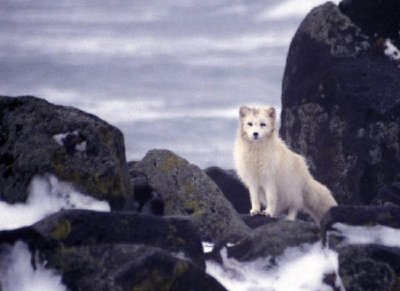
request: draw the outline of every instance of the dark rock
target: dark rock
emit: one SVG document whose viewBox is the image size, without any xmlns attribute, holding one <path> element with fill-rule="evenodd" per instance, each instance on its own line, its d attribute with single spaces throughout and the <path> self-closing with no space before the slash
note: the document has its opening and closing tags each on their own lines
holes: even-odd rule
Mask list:
<svg viewBox="0 0 400 291">
<path fill-rule="evenodd" d="M 250 261 L 259 258 L 265 258 L 270 256 L 273 258 L 280 255 L 289 247 L 296 247 L 305 244 L 314 243 L 320 239 L 320 233 L 318 227 L 312 224 L 302 222 L 282 221 L 265 225 L 254 230 L 253 237 L 246 239 L 231 247 L 228 247 L 228 256 L 240 261 Z"/>
<path fill-rule="evenodd" d="M 389 185 L 387 185 L 378 190 L 378 194 L 373 200 L 371 203 L 373 205 L 384 205 L 389 204 L 396 205 L 400 207 L 400 182 L 396 182 Z"/>
<path fill-rule="evenodd" d="M 400 228 L 400 207 L 394 206 L 338 206 L 330 209 L 321 223 L 322 235 L 324 244 L 329 241 L 329 247 L 336 249 L 340 247 L 344 238 L 340 232 L 335 229 L 335 224 L 339 223 L 352 226 L 375 226 L 379 225 L 394 228 Z"/>
<path fill-rule="evenodd" d="M 249 214 L 245 214 L 241 215 L 242 220 L 252 229 L 256 229 L 257 228 L 266 225 L 266 224 L 275 223 L 280 220 L 277 219 L 279 218 L 275 218 L 268 216 L 262 215 L 258 215 L 252 216 Z"/>
<path fill-rule="evenodd" d="M 152 198 L 146 202 L 140 210 L 142 214 L 154 215 L 158 215 L 160 216 L 164 215 L 164 202 L 161 195 L 154 191 L 150 193 Z"/>
<path fill-rule="evenodd" d="M 34 97 L 0 97 L 0 199 L 9 203 L 21 202 L 25 201 L 29 184 L 35 175 L 53 174 L 62 181 L 70 182 L 80 191 L 99 199 L 109 201 L 113 209 L 119 209 L 123 207 L 125 199 L 131 192 L 126 165 L 123 135 L 119 130 L 96 117 L 71 107 L 58 106 Z"/>
<path fill-rule="evenodd" d="M 390 227 L 395 228 L 400 228 L 400 207 L 392 206 L 346 206 L 342 205 L 331 208 L 326 215 L 321 224 L 323 230 L 329 230 L 333 224 L 338 223 L 343 223 L 349 225 L 367 226 L 376 225 L 381 225 Z"/>
<path fill-rule="evenodd" d="M 371 0 L 343 0 L 339 5 L 341 12 L 349 17 L 353 23 L 362 29 L 362 31 L 372 38 L 389 38 L 398 45 L 400 45 L 400 2 L 397 0 L 385 0 L 381 1 Z"/>
<path fill-rule="evenodd" d="M 135 166 L 139 162 L 128 162 L 128 169 L 130 176 L 132 186 L 134 190 L 135 195 L 132 200 L 127 203 L 125 210 L 137 210 L 143 214 L 164 215 L 164 202 L 162 196 L 151 187 L 148 182 L 148 179 L 145 173 L 135 170 Z"/>
<path fill-rule="evenodd" d="M 282 110 L 280 134 L 286 142 L 293 150 L 306 156 L 311 170 L 316 178 L 330 188 L 339 204 L 369 204 L 383 185 L 398 181 L 398 170 L 400 166 L 399 126 L 400 122 L 400 69 L 397 62 L 382 54 L 377 54 L 373 48 L 373 44 L 364 31 L 357 26 L 332 3 L 327 3 L 312 10 L 302 22 L 290 45 L 282 86 Z"/>
<path fill-rule="evenodd" d="M 37 265 L 37 259 L 48 268 L 55 269 L 62 275 L 63 283 L 71 290 L 110 290 L 114 291 L 137 290 L 225 290 L 216 280 L 205 273 L 205 265 L 200 238 L 194 230 L 191 222 L 188 218 L 176 217 L 161 217 L 142 215 L 134 213 L 107 213 L 79 210 L 70 210 L 58 213 L 48 217 L 32 226 L 14 230 L 0 232 L 0 246 L 3 251 L 6 245 L 11 245 L 19 241 L 27 243 L 33 255 L 33 266 Z"/>
<path fill-rule="evenodd" d="M 148 178 L 150 186 L 163 196 L 165 215 L 186 215 L 192 217 L 197 229 L 201 236 L 202 240 L 214 242 L 218 240 L 221 240 L 234 242 L 246 236 L 250 235 L 250 229 L 246 226 L 232 206 L 215 183 L 200 169 L 196 166 L 189 163 L 170 151 L 164 150 L 151 150 L 146 155 L 142 161 L 136 165 L 136 170 L 143 172 Z"/>
<path fill-rule="evenodd" d="M 35 224 L 33 228 L 44 236 L 53 238 L 60 242 L 67 247 L 74 247 L 84 245 L 93 245 L 118 243 L 141 244 L 162 248 L 168 251 L 178 253 L 180 252 L 201 268 L 205 266 L 200 238 L 194 228 L 191 220 L 186 217 L 160 217 L 144 215 L 132 213 L 116 213 L 99 212 L 83 210 L 68 210 L 57 213 L 46 218 Z"/>
<path fill-rule="evenodd" d="M 220 168 L 216 167 L 212 167 L 205 169 L 205 173 L 214 181 L 221 190 L 225 196 L 231 203 L 234 207 L 238 213 L 245 214 L 249 213 L 251 207 L 250 203 L 250 199 L 249 192 L 245 186 L 241 182 L 237 176 L 234 170 L 224 170 Z"/>
<path fill-rule="evenodd" d="M 339 273 L 346 290 L 384 290 L 399 290 L 400 284 L 398 280 L 400 276 L 400 249 L 374 245 L 352 245 L 344 247 L 339 250 Z"/>
<path fill-rule="evenodd" d="M 164 250 L 152 247 L 141 245 L 112 244 L 107 245 L 83 246 L 69 249 L 56 255 L 52 255 L 48 257 L 44 254 L 49 266 L 63 271 L 63 281 L 70 290 L 86 290 L 90 291 L 107 290 L 117 291 L 134 290 L 222 290 L 226 290 L 216 280 L 194 265 L 189 261 L 174 256 Z"/>
</svg>

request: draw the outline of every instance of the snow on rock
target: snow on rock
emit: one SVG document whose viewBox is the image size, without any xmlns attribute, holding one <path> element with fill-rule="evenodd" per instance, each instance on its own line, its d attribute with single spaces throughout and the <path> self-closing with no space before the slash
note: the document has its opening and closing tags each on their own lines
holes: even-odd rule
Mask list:
<svg viewBox="0 0 400 291">
<path fill-rule="evenodd" d="M 48 174 L 41 176 L 35 176 L 32 180 L 29 189 L 29 195 L 26 203 L 9 204 L 5 202 L 0 202 L 0 230 L 12 229 L 33 224 L 43 218 L 62 209 L 70 209 L 74 208 L 81 209 L 86 209 L 100 211 L 110 211 L 110 205 L 106 202 L 97 200 L 89 196 L 83 194 L 74 189 L 72 185 L 68 183 L 60 181 L 53 175 Z"/>
<path fill-rule="evenodd" d="M 83 140 L 82 139 L 78 130 L 74 130 L 76 131 L 70 132 L 57 134 L 53 136 L 53 139 L 61 146 L 67 146 L 65 147 L 73 146 L 73 148 L 77 151 L 78 151 L 82 152 L 86 150 L 87 142 Z"/>
<path fill-rule="evenodd" d="M 12 246 L 2 246 L 0 258 L 1 287 L 2 291 L 29 291 L 33 290 L 54 291 L 67 291 L 66 287 L 61 282 L 61 276 L 57 274 L 52 270 L 47 269 L 36 259 L 36 270 L 33 269 L 31 262 L 32 256 L 26 244 L 22 242 L 18 242 Z"/>
<path fill-rule="evenodd" d="M 228 258 L 226 249 L 222 249 L 221 254 L 223 262 L 222 266 L 212 261 L 207 261 L 207 273 L 211 275 L 215 278 L 226 288 L 231 291 L 248 290 L 269 290 L 273 291 L 288 290 L 301 290 L 314 291 L 332 290 L 332 287 L 324 283 L 325 276 L 333 276 L 335 285 L 342 289 L 342 284 L 338 275 L 338 254 L 332 250 L 322 247 L 321 241 L 313 244 L 306 244 L 298 247 L 288 248 L 281 256 L 277 257 L 274 264 L 267 258 L 262 258 L 249 262 L 239 262 L 232 258 Z"/>
<path fill-rule="evenodd" d="M 400 61 L 400 52 L 398 48 L 392 43 L 390 39 L 387 39 L 385 42 L 386 49 L 384 51 L 385 55 L 389 56 L 392 60 Z"/>
<path fill-rule="evenodd" d="M 390 247 L 400 247 L 400 229 L 393 228 L 385 226 L 378 225 L 370 226 L 357 226 L 349 225 L 341 223 L 336 223 L 333 225 L 333 229 L 337 230 L 344 239 L 343 244 L 375 244 L 382 245 Z"/>
</svg>

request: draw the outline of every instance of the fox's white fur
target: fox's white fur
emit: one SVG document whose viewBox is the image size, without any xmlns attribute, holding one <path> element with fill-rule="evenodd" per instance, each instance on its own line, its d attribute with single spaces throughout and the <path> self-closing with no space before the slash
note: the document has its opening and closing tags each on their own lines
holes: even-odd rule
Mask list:
<svg viewBox="0 0 400 291">
<path fill-rule="evenodd" d="M 310 214 L 313 218 L 319 224 L 330 207 L 337 205 L 328 188 L 314 179 L 310 173 L 303 157 L 291 151 L 278 136 L 275 129 L 276 117 L 276 111 L 273 107 L 259 108 L 249 108 L 244 106 L 240 107 L 240 126 L 237 133 L 234 151 L 234 156 L 237 174 L 250 191 L 251 206 L 250 215 L 260 214 L 260 203 L 266 205 L 265 215 L 275 217 L 288 210 L 287 220 L 296 220 L 298 211 L 304 211 Z"/>
</svg>

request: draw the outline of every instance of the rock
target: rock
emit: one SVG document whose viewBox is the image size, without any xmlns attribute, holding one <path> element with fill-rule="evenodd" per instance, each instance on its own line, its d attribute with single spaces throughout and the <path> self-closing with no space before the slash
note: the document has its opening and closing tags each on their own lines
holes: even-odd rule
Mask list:
<svg viewBox="0 0 400 291">
<path fill-rule="evenodd" d="M 255 229 L 262 226 L 267 225 L 265 224 L 275 223 L 280 220 L 277 219 L 279 218 L 275 218 L 268 216 L 262 215 L 258 215 L 252 216 L 249 214 L 242 214 L 241 217 L 244 222 L 252 229 Z"/>
<path fill-rule="evenodd" d="M 320 239 L 320 233 L 318 227 L 312 224 L 302 222 L 281 220 L 275 223 L 271 223 L 257 228 L 254 231 L 253 237 L 246 239 L 231 247 L 228 247 L 228 257 L 232 257 L 239 261 L 251 261 L 259 258 L 276 257 L 282 254 L 287 248 L 301 246 L 299 245 L 314 243 Z"/>
<path fill-rule="evenodd" d="M 368 0 L 343 0 L 339 5 L 341 12 L 349 17 L 355 25 L 359 27 L 371 38 L 389 38 L 398 45 L 400 45 L 400 2 L 396 0 L 386 0 L 382 1 Z"/>
<path fill-rule="evenodd" d="M 99 199 L 108 201 L 113 209 L 119 209 L 123 207 L 126 197 L 132 194 L 126 166 L 124 142 L 122 133 L 117 129 L 96 117 L 71 107 L 57 106 L 35 97 L 0 97 L 0 199 L 9 203 L 22 202 L 26 200 L 28 186 L 35 175 L 52 174 L 63 181 L 72 183 L 78 190 Z"/>
<path fill-rule="evenodd" d="M 38 260 L 48 268 L 57 270 L 62 276 L 63 283 L 71 290 L 113 290 L 117 291 L 132 290 L 225 290 L 217 281 L 205 273 L 205 262 L 200 237 L 195 231 L 190 219 L 181 217 L 160 217 L 129 213 L 114 212 L 108 213 L 83 210 L 68 210 L 52 215 L 33 225 L 19 229 L 0 232 L 0 246 L 13 244 L 19 241 L 26 242 L 34 256 L 32 261 L 35 267 Z"/>
<path fill-rule="evenodd" d="M 332 191 L 339 204 L 369 204 L 383 185 L 392 183 L 399 180 L 398 171 L 400 164 L 399 128 L 400 120 L 400 69 L 397 63 L 382 53 L 378 54 L 373 48 L 374 44 L 365 31 L 356 25 L 332 3 L 327 3 L 312 10 L 302 22 L 290 45 L 282 86 L 282 108 L 280 133 L 284 140 L 293 150 L 306 156 L 311 170 L 317 180 L 327 185 Z"/>
<path fill-rule="evenodd" d="M 346 206 L 342 205 L 340 206 L 332 207 L 328 212 L 324 218 L 321 224 L 321 228 L 324 230 L 329 230 L 333 224 L 338 223 L 342 223 L 350 225 L 366 226 L 377 225 L 381 225 L 390 227 L 395 228 L 400 228 L 400 207 L 392 206 Z"/>
<path fill-rule="evenodd" d="M 139 162 L 128 162 L 128 169 L 130 176 L 132 186 L 134 190 L 135 195 L 132 200 L 127 203 L 125 210 L 137 210 L 143 214 L 164 215 L 164 202 L 161 195 L 152 188 L 148 183 L 148 179 L 146 175 L 142 172 L 135 170 L 135 165 Z"/>
<path fill-rule="evenodd" d="M 244 223 L 218 187 L 205 173 L 196 166 L 189 163 L 172 152 L 167 150 L 151 150 L 146 155 L 141 162 L 136 165 L 136 170 L 143 172 L 148 178 L 150 186 L 163 196 L 165 211 L 165 215 L 186 215 L 192 217 L 203 241 L 208 241 L 213 242 L 220 240 L 234 242 L 250 234 L 250 230 Z"/>
<path fill-rule="evenodd" d="M 380 189 L 379 188 L 378 194 L 373 200 L 371 203 L 373 205 L 383 205 L 390 204 L 395 205 L 400 207 L 400 182 L 396 182 L 389 185 L 386 185 Z"/>
<path fill-rule="evenodd" d="M 393 228 L 400 229 L 400 207 L 392 206 L 337 206 L 330 209 L 323 220 L 321 224 L 323 243 L 329 242 L 329 248 L 337 249 L 341 247 L 345 237 L 335 226 L 335 224 L 343 224 L 349 226 L 363 226 L 367 227 L 378 226 L 383 226 Z"/>
<path fill-rule="evenodd" d="M 344 247 L 339 250 L 339 273 L 346 290 L 380 290 L 384 291 L 395 290 L 399 290 L 400 282 L 398 279 L 400 276 L 400 249 L 374 245 L 352 245 Z"/>
<path fill-rule="evenodd" d="M 224 170 L 220 168 L 216 167 L 211 167 L 206 169 L 205 168 L 205 173 L 214 181 L 226 197 L 234 207 L 238 213 L 244 214 L 248 214 L 251 208 L 250 201 L 249 191 L 247 189 L 239 179 L 236 174 L 234 170 Z"/>
<path fill-rule="evenodd" d="M 119 291 L 132 290 L 222 290 L 226 290 L 216 280 L 194 265 L 189 261 L 174 256 L 164 250 L 143 245 L 112 244 L 108 245 L 82 246 L 77 248 L 68 249 L 56 256 L 51 256 L 48 260 L 48 264 L 55 268 L 63 271 L 63 281 L 70 290 L 86 290 L 90 291 L 105 290 Z"/>
<path fill-rule="evenodd" d="M 111 213 L 82 210 L 66 210 L 50 216 L 35 224 L 33 228 L 44 236 L 53 238 L 60 242 L 66 247 L 74 247 L 84 245 L 113 244 L 118 243 L 141 244 L 161 248 L 174 253 L 181 253 L 186 257 L 190 259 L 203 270 L 205 266 L 200 238 L 194 228 L 191 220 L 184 217 L 160 217 L 144 215 L 132 213 Z"/>
</svg>

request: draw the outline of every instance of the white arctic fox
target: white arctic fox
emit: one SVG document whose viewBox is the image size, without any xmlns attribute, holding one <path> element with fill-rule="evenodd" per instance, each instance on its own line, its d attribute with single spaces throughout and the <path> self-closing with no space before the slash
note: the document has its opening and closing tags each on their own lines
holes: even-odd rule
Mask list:
<svg viewBox="0 0 400 291">
<path fill-rule="evenodd" d="M 240 107 L 240 123 L 235 144 L 234 155 L 237 173 L 250 192 L 251 206 L 250 215 L 260 214 L 260 203 L 266 204 L 265 215 L 276 217 L 284 211 L 288 211 L 287 219 L 295 221 L 298 211 L 304 211 L 310 214 L 315 220 L 319 224 L 330 207 L 337 205 L 328 188 L 314 179 L 310 173 L 303 157 L 291 151 L 278 136 L 275 129 L 276 113 L 274 107 L 258 108 L 250 108 L 244 106 Z"/>
</svg>

